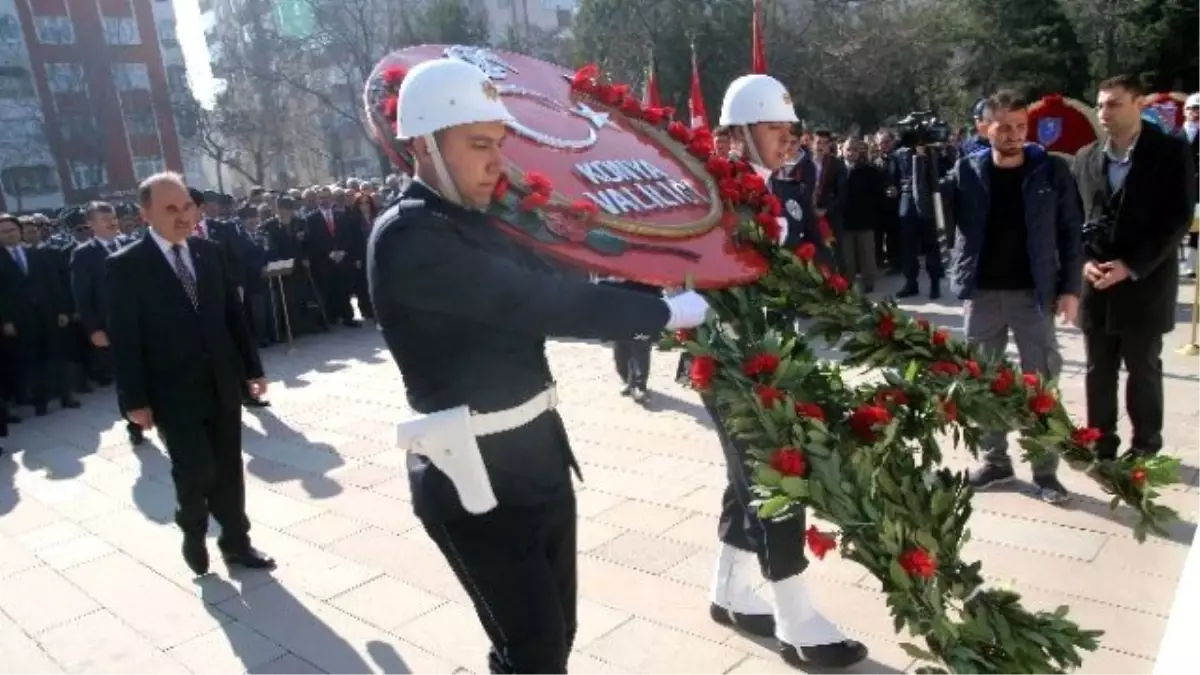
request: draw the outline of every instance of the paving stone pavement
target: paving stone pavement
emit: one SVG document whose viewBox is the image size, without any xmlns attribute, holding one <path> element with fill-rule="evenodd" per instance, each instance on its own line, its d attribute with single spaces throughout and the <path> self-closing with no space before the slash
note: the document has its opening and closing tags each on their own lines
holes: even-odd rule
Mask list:
<svg viewBox="0 0 1200 675">
<path fill-rule="evenodd" d="M 244 414 L 248 504 L 256 544 L 281 560 L 277 573 L 229 576 L 224 568 L 195 581 L 179 557 L 168 464 L 157 443 L 133 451 L 127 444 L 110 391 L 89 395 L 82 410 L 59 412 L 15 426 L 0 460 L 0 673 L 84 672 L 129 673 L 486 672 L 486 639 L 461 588 L 411 513 L 402 452 L 392 447 L 393 424 L 406 408 L 400 379 L 375 330 L 363 329 L 301 340 L 295 352 L 267 351 L 273 407 Z M 580 629 L 571 666 L 574 672 L 789 673 L 770 650 L 709 621 L 706 591 L 716 546 L 716 518 L 724 476 L 720 448 L 696 396 L 673 383 L 675 355 L 654 357 L 650 412 L 617 395 L 609 353 L 600 345 L 555 341 L 548 348 L 561 383 L 562 407 L 585 476 L 579 492 Z M 1145 673 L 1151 669 L 1197 517 L 1197 359 L 1173 354 L 1187 332 L 1183 324 L 1168 338 L 1164 358 L 1168 415 L 1167 452 L 1183 457 L 1186 481 L 1161 497 L 1185 516 L 1169 537 L 1138 545 L 1093 483 L 1064 467 L 1062 479 L 1077 495 L 1067 509 L 1044 505 L 1018 490 L 978 495 L 968 555 L 983 560 L 988 579 L 1017 588 L 1030 606 L 1046 608 L 1068 603 L 1081 625 L 1107 630 L 1102 649 L 1087 656 L 1084 672 Z M 832 555 L 810 567 L 813 593 L 831 618 L 871 648 L 873 657 L 858 672 L 905 672 L 914 666 L 900 648 L 875 581 L 855 565 Z M 1073 413 L 1083 412 L 1083 354 L 1079 333 L 1063 329 L 1064 397 Z M 911 302 L 906 307 L 954 330 L 962 327 L 958 302 Z M 970 458 L 962 451 L 949 453 L 954 466 L 966 466 Z M 1191 286 L 1180 290 L 1181 321 L 1185 317 Z"/>
</svg>

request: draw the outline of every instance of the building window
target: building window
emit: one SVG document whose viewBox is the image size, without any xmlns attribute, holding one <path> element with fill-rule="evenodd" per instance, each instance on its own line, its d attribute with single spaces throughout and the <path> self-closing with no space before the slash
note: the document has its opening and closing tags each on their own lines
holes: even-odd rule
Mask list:
<svg viewBox="0 0 1200 675">
<path fill-rule="evenodd" d="M 51 92 L 56 94 L 78 92 L 85 91 L 85 85 L 82 64 L 76 63 L 47 63 L 45 66 L 47 83 Z"/>
<path fill-rule="evenodd" d="M 14 196 L 33 196 L 50 194 L 58 192 L 58 184 L 54 168 L 44 165 L 36 165 L 32 166 L 17 166 L 5 168 L 0 174 L 0 181 L 2 181 L 5 192 Z"/>
<path fill-rule="evenodd" d="M 116 63 L 112 67 L 114 83 L 120 91 L 135 91 L 139 90 L 150 91 L 150 84 L 147 64 L 141 63 Z"/>
<path fill-rule="evenodd" d="M 75 36 L 73 24 L 69 16 L 34 16 L 35 24 L 38 41 L 43 44 L 69 45 L 75 43 Z"/>
<path fill-rule="evenodd" d="M 180 47 L 176 31 L 176 24 L 174 20 L 163 20 L 156 24 L 160 43 L 163 47 L 172 48 Z"/>
<path fill-rule="evenodd" d="M 132 17 L 106 17 L 103 20 L 105 38 L 107 45 L 140 45 L 141 41 L 136 19 Z"/>
<path fill-rule="evenodd" d="M 16 67 L 0 67 L 0 100 L 7 99 L 15 99 L 29 97 L 34 95 L 34 87 L 28 72 L 24 68 Z"/>
<path fill-rule="evenodd" d="M 13 45 L 21 43 L 22 39 L 21 27 L 18 18 L 10 14 L 4 14 L 0 16 L 0 44 L 8 44 Z"/>
<path fill-rule="evenodd" d="M 96 140 L 97 130 L 94 118 L 88 111 L 59 111 L 59 124 L 60 134 L 64 141 L 78 143 L 91 143 Z"/>
<path fill-rule="evenodd" d="M 171 65 L 166 68 L 166 74 L 169 93 L 173 96 L 186 95 L 189 91 L 188 77 L 186 67 L 178 65 Z"/>
<path fill-rule="evenodd" d="M 152 110 L 147 106 L 130 106 L 125 111 L 124 115 L 126 130 L 129 135 L 135 135 L 156 136 L 158 132 L 156 120 Z"/>
<path fill-rule="evenodd" d="M 71 173 L 73 185 L 76 190 L 86 190 L 103 187 L 107 185 L 108 180 L 106 167 L 101 162 L 73 161 L 71 165 Z"/>
<path fill-rule="evenodd" d="M 568 9 L 558 9 L 556 12 L 557 27 L 561 29 L 565 29 L 570 27 L 572 22 L 572 12 Z"/>
<path fill-rule="evenodd" d="M 151 176 L 164 170 L 164 166 L 163 159 L 158 156 L 152 156 L 148 157 L 133 157 L 133 166 L 136 180 L 141 181 Z"/>
</svg>

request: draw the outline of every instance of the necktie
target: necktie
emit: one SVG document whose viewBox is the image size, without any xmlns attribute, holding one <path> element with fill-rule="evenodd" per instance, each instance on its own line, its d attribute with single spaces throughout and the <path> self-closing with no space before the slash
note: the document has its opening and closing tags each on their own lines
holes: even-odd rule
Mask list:
<svg viewBox="0 0 1200 675">
<path fill-rule="evenodd" d="M 196 279 L 188 267 L 183 258 L 183 247 L 179 244 L 174 244 L 171 249 L 173 253 L 173 265 L 175 270 L 194 309 L 198 309 L 197 284 Z"/>
<path fill-rule="evenodd" d="M 22 247 L 18 246 L 10 250 L 13 258 L 23 275 L 28 276 L 28 271 L 27 262 Z"/>
<path fill-rule="evenodd" d="M 330 235 L 336 237 L 336 231 L 335 224 L 330 211 L 325 211 L 324 213 L 328 230 Z"/>
</svg>

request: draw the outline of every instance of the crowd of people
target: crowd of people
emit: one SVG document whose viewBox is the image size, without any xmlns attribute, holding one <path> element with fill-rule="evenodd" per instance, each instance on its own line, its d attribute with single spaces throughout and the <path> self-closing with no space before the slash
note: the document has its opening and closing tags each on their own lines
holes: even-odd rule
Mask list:
<svg viewBox="0 0 1200 675">
<path fill-rule="evenodd" d="M 139 205 L 96 201 L 60 211 L 55 220 L 43 214 L 20 216 L 0 213 L 0 242 L 8 253 L 0 258 L 0 430 L 21 421 L 25 407 L 36 416 L 47 415 L 55 402 L 64 409 L 79 408 L 78 395 L 111 385 L 114 378 L 110 341 L 104 326 L 110 300 L 105 279 L 105 258 L 145 236 L 149 226 Z M 354 328 L 361 324 L 351 307 L 353 297 L 362 318 L 373 318 L 364 269 L 367 234 L 380 208 L 402 189 L 407 179 L 396 174 L 378 183 L 351 178 L 339 184 L 275 192 L 254 187 L 240 201 L 227 194 L 189 189 L 197 220 L 193 235 L 217 243 L 225 254 L 258 347 L 265 348 L 301 335 L 328 331 L 335 324 Z M 145 440 L 141 428 L 129 422 L 129 439 L 135 446 Z M 269 404 L 247 394 L 244 403 L 251 407 Z"/>
</svg>

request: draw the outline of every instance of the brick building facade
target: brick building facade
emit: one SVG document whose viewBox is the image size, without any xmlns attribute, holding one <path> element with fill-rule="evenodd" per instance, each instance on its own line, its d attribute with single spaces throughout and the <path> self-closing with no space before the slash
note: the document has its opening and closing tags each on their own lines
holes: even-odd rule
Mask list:
<svg viewBox="0 0 1200 675">
<path fill-rule="evenodd" d="M 0 183 L 0 210 L 17 211 L 47 210 L 100 197 L 129 194 L 141 179 L 165 168 L 201 176 L 199 157 L 180 138 L 179 120 L 185 118 L 191 96 L 183 56 L 177 40 L 173 0 L 0 0 Z"/>
</svg>

